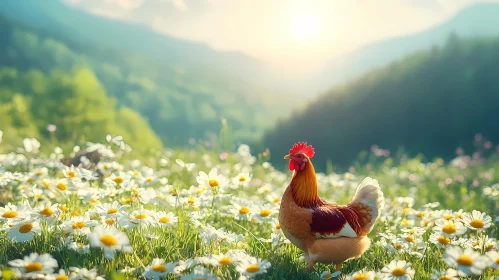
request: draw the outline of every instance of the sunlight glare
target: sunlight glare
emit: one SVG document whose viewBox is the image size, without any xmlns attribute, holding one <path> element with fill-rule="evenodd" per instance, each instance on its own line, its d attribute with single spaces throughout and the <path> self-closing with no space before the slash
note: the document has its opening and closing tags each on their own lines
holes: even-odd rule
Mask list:
<svg viewBox="0 0 499 280">
<path fill-rule="evenodd" d="M 319 35 L 319 26 L 318 21 L 316 17 L 310 14 L 297 14 L 293 19 L 291 27 L 291 31 L 294 37 L 298 40 L 308 40 L 312 39 L 318 35 Z"/>
</svg>

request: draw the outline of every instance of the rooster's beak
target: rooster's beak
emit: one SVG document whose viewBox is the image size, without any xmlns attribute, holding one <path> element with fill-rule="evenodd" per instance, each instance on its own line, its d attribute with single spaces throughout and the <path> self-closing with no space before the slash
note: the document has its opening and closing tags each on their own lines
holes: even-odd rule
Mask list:
<svg viewBox="0 0 499 280">
<path fill-rule="evenodd" d="M 284 159 L 290 159 L 290 155 L 289 154 L 285 156 L 284 155 Z"/>
</svg>

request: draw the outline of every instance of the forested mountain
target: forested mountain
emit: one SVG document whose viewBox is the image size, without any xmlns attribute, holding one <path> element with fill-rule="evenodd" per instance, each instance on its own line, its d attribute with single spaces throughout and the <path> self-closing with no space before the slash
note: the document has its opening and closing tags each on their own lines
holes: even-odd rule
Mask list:
<svg viewBox="0 0 499 280">
<path fill-rule="evenodd" d="M 29 27 L 9 18 L 0 18 L 0 66 L 14 68 L 20 75 L 35 69 L 45 76 L 50 76 L 53 71 L 71 73 L 76 69 L 83 68 L 93 73 L 107 96 L 115 99 L 113 106 L 107 109 L 111 111 L 127 107 L 137 112 L 146 119 L 149 124 L 164 143 L 170 145 L 185 145 L 190 137 L 200 138 L 219 133 L 221 118 L 226 118 L 233 131 L 235 139 L 247 141 L 255 139 L 262 134 L 264 128 L 270 126 L 273 120 L 285 113 L 291 102 L 293 102 L 232 77 L 223 76 L 207 67 L 202 70 L 187 67 L 182 68 L 141 51 L 133 51 L 126 48 L 117 48 L 84 40 L 76 26 L 70 25 L 68 30 L 74 30 L 73 37 L 58 30 L 48 30 Z M 18 5 L 40 5 L 38 1 L 9 1 L 5 3 L 24 3 Z M 33 18 L 35 22 L 48 20 L 43 12 Z M 48 93 L 44 96 L 49 100 L 57 97 Z M 285 105 L 276 109 L 276 104 Z M 2 5 L 1 10 L 9 6 Z M 101 29 L 107 28 L 104 24 Z"/>
<path fill-rule="evenodd" d="M 442 46 L 449 35 L 454 34 L 461 38 L 467 38 L 489 36 L 499 36 L 499 3 L 478 3 L 469 6 L 461 10 L 454 16 L 448 20 L 438 25 L 414 34 L 391 38 L 370 44 L 343 56 L 338 57 L 330 60 L 314 81 L 315 85 L 310 86 L 318 93 L 334 85 L 338 85 L 378 67 L 382 67 L 398 59 L 402 59 L 406 56 L 418 51 L 426 49 L 436 45 Z"/>
<path fill-rule="evenodd" d="M 346 166 L 353 161 L 362 150 L 367 150 L 374 144 L 393 152 L 403 146 L 411 156 L 421 152 L 427 157 L 440 156 L 448 158 L 454 155 L 456 147 L 461 146 L 470 152 L 474 133 L 482 133 L 496 144 L 499 140 L 499 78 L 498 74 L 499 56 L 499 37 L 465 40 L 451 35 L 444 47 L 435 47 L 427 51 L 417 53 L 381 69 L 369 73 L 344 86 L 332 89 L 303 111 L 294 113 L 290 119 L 278 122 L 275 127 L 267 132 L 264 137 L 264 144 L 272 150 L 276 163 L 280 164 L 280 155 L 286 154 L 289 147 L 296 141 L 307 141 L 316 147 L 314 162 L 320 169 L 324 169 L 327 160 L 331 159 L 333 164 Z"/>
<path fill-rule="evenodd" d="M 10 139 L 10 143 L 21 143 L 24 137 L 44 138 L 48 141 L 54 141 L 58 140 L 59 144 L 68 144 L 89 141 L 102 141 L 106 134 L 121 135 L 137 150 L 141 152 L 151 152 L 161 148 L 162 144 L 145 120 L 137 112 L 125 107 L 116 108 L 114 100 L 107 97 L 104 90 L 94 75 L 89 69 L 83 68 L 76 69 L 70 73 L 66 73 L 59 71 L 53 71 L 49 74 L 44 74 L 38 70 L 32 70 L 22 73 L 13 68 L 0 68 L 0 129 L 4 134 L 4 138 Z M 56 131 L 50 132 L 46 127 L 56 124 Z"/>
</svg>

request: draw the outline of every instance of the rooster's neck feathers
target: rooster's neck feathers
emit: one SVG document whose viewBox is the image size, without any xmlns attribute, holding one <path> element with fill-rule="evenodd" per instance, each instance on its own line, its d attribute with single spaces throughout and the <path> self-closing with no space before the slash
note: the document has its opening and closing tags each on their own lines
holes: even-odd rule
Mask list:
<svg viewBox="0 0 499 280">
<path fill-rule="evenodd" d="M 324 204 L 323 200 L 319 198 L 318 193 L 317 181 L 316 176 L 315 170 L 313 166 L 311 161 L 309 160 L 305 166 L 303 170 L 294 172 L 292 180 L 290 184 L 291 189 L 293 198 L 298 205 L 302 207 L 311 208 L 320 206 Z"/>
</svg>

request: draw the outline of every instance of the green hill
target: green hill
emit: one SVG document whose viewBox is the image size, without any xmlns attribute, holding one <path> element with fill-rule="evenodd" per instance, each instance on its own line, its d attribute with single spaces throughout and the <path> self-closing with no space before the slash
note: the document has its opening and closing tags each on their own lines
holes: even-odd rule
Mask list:
<svg viewBox="0 0 499 280">
<path fill-rule="evenodd" d="M 295 141 L 307 141 L 316 147 L 316 157 L 313 161 L 323 170 L 329 158 L 335 164 L 344 166 L 352 162 L 362 150 L 368 150 L 373 143 L 393 152 L 403 146 L 411 156 L 420 152 L 429 157 L 440 156 L 447 158 L 453 156 L 457 146 L 463 147 L 468 151 L 472 150 L 472 141 L 474 133 L 482 133 L 494 143 L 499 141 L 499 78 L 498 74 L 499 56 L 499 39 L 495 37 L 488 39 L 462 40 L 452 35 L 444 46 L 415 54 L 381 69 L 369 73 L 344 86 L 335 88 L 319 98 L 304 111 L 293 113 L 291 118 L 280 122 L 264 135 L 264 144 L 272 150 L 276 163 L 280 163 L 281 157 Z"/>
<path fill-rule="evenodd" d="M 175 50 L 167 48 L 161 52 L 163 58 L 158 57 L 159 52 L 146 49 L 135 49 L 124 42 L 122 48 L 114 40 L 102 38 L 103 34 L 117 32 L 124 38 L 123 32 L 130 27 L 130 32 L 141 31 L 149 36 L 132 39 L 136 45 L 154 45 L 158 48 L 168 45 L 170 38 L 166 38 L 143 27 L 134 27 L 127 24 L 104 19 L 69 8 L 55 1 L 43 2 L 46 6 L 37 1 L 9 1 L 0 10 L 10 17 L 0 18 L 0 66 L 13 68 L 22 73 L 32 70 L 37 70 L 47 76 L 53 71 L 70 72 L 74 69 L 83 67 L 93 72 L 105 91 L 107 96 L 114 99 L 116 108 L 127 107 L 137 112 L 144 117 L 163 143 L 169 145 L 185 145 L 189 138 L 202 138 L 219 133 L 222 118 L 226 119 L 233 130 L 235 141 L 247 141 L 257 139 L 274 120 L 285 114 L 291 102 L 278 95 L 244 82 L 233 76 L 222 75 L 217 69 L 218 65 L 224 64 L 224 55 L 212 56 L 221 59 L 218 64 L 213 62 L 212 69 L 201 63 L 197 69 L 189 63 L 179 64 L 181 44 L 174 45 Z M 102 23 L 96 30 L 96 34 L 92 37 L 83 21 Z M 52 16 L 53 12 L 42 12 L 53 6 L 56 10 L 71 11 L 70 15 L 56 15 Z M 27 15 L 18 13 L 27 9 L 32 16 L 30 24 L 19 23 L 18 20 L 26 20 Z M 193 46 L 186 43 L 183 56 L 194 55 Z M 79 24 L 57 25 L 71 19 L 71 14 Z M 40 6 L 41 11 L 28 10 Z M 28 27 L 40 23 L 39 28 Z M 206 51 L 208 57 L 215 51 Z M 170 56 L 178 58 L 169 60 Z"/>
</svg>

